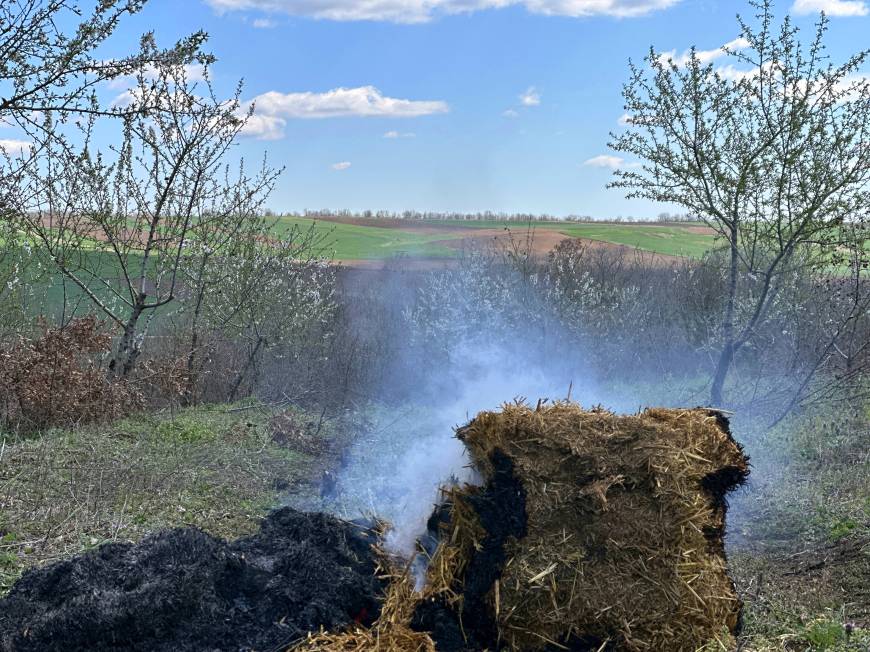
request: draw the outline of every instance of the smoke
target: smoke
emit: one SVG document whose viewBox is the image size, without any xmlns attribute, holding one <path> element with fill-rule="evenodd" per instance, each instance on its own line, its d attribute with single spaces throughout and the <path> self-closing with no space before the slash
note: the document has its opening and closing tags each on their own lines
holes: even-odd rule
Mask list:
<svg viewBox="0 0 870 652">
<path fill-rule="evenodd" d="M 394 360 L 379 393 L 385 404 L 370 406 L 367 424 L 345 455 L 337 475 L 334 500 L 324 507 L 346 518 L 364 515 L 385 519 L 392 525 L 385 542 L 390 551 L 411 558 L 444 485 L 478 481 L 462 443 L 455 436 L 455 430 L 483 410 L 496 410 L 506 401 L 525 400 L 533 404 L 540 399 L 558 400 L 569 397 L 586 405 L 595 405 L 604 399 L 579 345 L 551 319 L 537 302 L 517 301 L 515 277 L 502 268 L 495 282 L 490 271 L 472 263 L 460 270 L 428 276 L 410 295 L 385 283 L 381 288 L 388 303 L 405 302 L 406 308 L 402 313 L 401 343 L 394 342 Z M 401 397 L 391 405 L 388 399 Z"/>
<path fill-rule="evenodd" d="M 454 366 L 433 370 L 455 385 L 452 394 L 441 402 L 437 396 L 429 396 L 427 402 L 415 406 L 411 414 L 382 429 L 374 436 L 363 436 L 349 455 L 355 463 L 368 462 L 367 469 L 354 469 L 353 464 L 340 476 L 339 489 L 344 497 L 362 493 L 370 500 L 373 511 L 393 524 L 385 543 L 392 551 L 407 556 L 413 553 L 416 540 L 426 529 L 426 522 L 438 497 L 439 488 L 446 484 L 474 483 L 477 479 L 462 444 L 455 436 L 455 427 L 464 424 L 481 411 L 498 409 L 504 401 L 527 398 L 533 402 L 541 398 L 567 398 L 572 379 L 562 373 L 553 374 L 534 360 L 534 350 L 510 350 L 500 343 L 483 346 L 458 345 Z M 371 472 L 372 452 L 381 457 L 384 450 L 398 446 L 400 450 L 390 459 L 396 462 L 383 470 L 384 475 Z"/>
<path fill-rule="evenodd" d="M 717 264 L 665 267 L 628 254 L 568 248 L 541 265 L 527 264 L 522 256 L 467 255 L 454 270 L 411 273 L 389 270 L 355 275 L 350 300 L 342 307 L 352 326 L 353 354 L 360 352 L 365 373 L 349 382 L 358 398 L 356 438 L 338 464 L 334 495 L 317 507 L 345 517 L 376 516 L 393 524 L 386 542 L 393 551 L 410 557 L 445 484 L 477 481 L 455 429 L 483 410 L 497 410 L 503 403 L 523 398 L 533 406 L 539 399 L 559 400 L 569 396 L 587 408 L 600 405 L 616 412 L 633 413 L 645 406 L 694 406 L 707 404 L 711 369 L 719 343 L 715 330 L 720 316 L 721 275 Z M 739 530 L 765 486 L 780 482 L 777 470 L 788 462 L 775 456 L 764 429 L 764 403 L 753 413 L 747 406 L 758 405 L 755 396 L 794 383 L 793 356 L 770 368 L 768 355 L 756 347 L 735 363 L 731 393 L 746 401 L 732 420 L 732 429 L 753 460 L 753 476 L 740 494 L 733 497 L 729 522 Z M 768 327 L 769 335 L 795 330 L 777 322 Z"/>
</svg>

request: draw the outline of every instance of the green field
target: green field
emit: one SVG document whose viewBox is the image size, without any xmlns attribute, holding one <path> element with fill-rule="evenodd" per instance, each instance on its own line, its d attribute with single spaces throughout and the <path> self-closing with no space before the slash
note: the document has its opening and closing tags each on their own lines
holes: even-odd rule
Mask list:
<svg viewBox="0 0 870 652">
<path fill-rule="evenodd" d="M 298 217 L 286 216 L 279 218 L 278 227 L 306 229 L 312 228 L 323 237 L 323 243 L 334 255 L 337 260 L 382 260 L 401 255 L 419 258 L 449 258 L 457 255 L 459 250 L 444 245 L 443 241 L 469 237 L 469 232 L 485 229 L 509 229 L 522 237 L 529 227 L 526 223 L 494 220 L 474 221 L 446 220 L 427 220 L 423 222 L 409 222 L 407 228 L 401 225 L 379 227 L 368 224 L 352 224 Z M 714 236 L 693 232 L 690 227 L 674 225 L 617 224 L 538 222 L 532 226 L 535 231 L 555 231 L 571 237 L 583 238 L 627 246 L 658 254 L 698 258 L 715 245 Z M 426 233 L 419 230 L 420 226 L 428 227 Z"/>
<path fill-rule="evenodd" d="M 624 245 L 651 252 L 668 255 L 699 258 L 713 247 L 715 241 L 712 235 L 694 233 L 686 227 L 678 226 L 656 226 L 613 224 L 604 224 L 600 225 L 584 223 L 585 224 L 560 225 L 556 227 L 558 231 L 574 237 L 578 237 Z"/>
<path fill-rule="evenodd" d="M 443 233 L 421 233 L 408 230 L 324 221 L 315 221 L 307 218 L 281 217 L 277 225 L 277 229 L 298 227 L 302 231 L 313 227 L 318 234 L 323 237 L 323 244 L 332 252 L 337 260 L 382 260 L 404 255 L 420 258 L 448 258 L 456 255 L 456 251 L 437 242 L 459 236 L 452 236 L 448 230 Z"/>
</svg>

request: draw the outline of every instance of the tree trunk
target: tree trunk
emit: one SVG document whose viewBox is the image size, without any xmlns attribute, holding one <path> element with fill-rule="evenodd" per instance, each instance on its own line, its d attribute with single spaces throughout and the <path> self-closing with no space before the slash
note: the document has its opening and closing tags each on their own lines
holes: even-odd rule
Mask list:
<svg viewBox="0 0 870 652">
<path fill-rule="evenodd" d="M 196 353 L 199 341 L 199 335 L 196 324 L 194 323 L 191 336 L 190 345 L 187 357 L 186 366 L 186 370 L 185 387 L 182 393 L 181 402 L 182 406 L 188 407 L 194 404 L 194 394 L 196 383 L 196 379 L 194 371 Z"/>
<path fill-rule="evenodd" d="M 139 318 L 143 314 L 145 295 L 139 297 L 124 327 L 123 333 L 114 357 L 109 367 L 115 378 L 127 378 L 133 370 L 140 353 L 139 348 L 136 343 L 136 330 Z"/>
<path fill-rule="evenodd" d="M 254 364 L 258 353 L 261 347 L 265 342 L 265 338 L 259 336 L 255 345 L 251 351 L 244 367 L 237 376 L 234 383 L 229 396 L 228 402 L 232 402 L 236 400 L 237 395 L 243 381 L 248 371 Z"/>
<path fill-rule="evenodd" d="M 737 290 L 739 257 L 738 246 L 738 230 L 735 222 L 730 231 L 730 253 L 728 290 L 725 315 L 722 323 L 723 344 L 712 382 L 710 397 L 711 406 L 724 407 L 724 386 L 736 352 L 734 337 L 734 315 Z"/>
<path fill-rule="evenodd" d="M 185 384 L 185 388 L 182 395 L 182 405 L 189 406 L 194 403 L 194 398 L 196 379 L 194 371 L 196 355 L 200 340 L 199 325 L 199 319 L 201 315 L 205 291 L 205 285 L 202 280 L 204 268 L 208 257 L 204 257 L 199 272 L 199 277 L 197 281 L 199 288 L 191 325 L 191 333 L 190 346 L 188 352 L 186 364 L 186 371 L 187 375 Z"/>
<path fill-rule="evenodd" d="M 711 388 L 710 402 L 712 406 L 719 407 L 724 407 L 723 391 L 726 378 L 734 357 L 734 349 L 731 342 L 727 342 L 721 352 L 716 368 Z"/>
</svg>

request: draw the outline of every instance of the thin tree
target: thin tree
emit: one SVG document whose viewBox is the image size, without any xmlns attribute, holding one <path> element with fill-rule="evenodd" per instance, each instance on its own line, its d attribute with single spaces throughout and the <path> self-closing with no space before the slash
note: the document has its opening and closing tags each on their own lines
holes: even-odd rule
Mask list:
<svg viewBox="0 0 870 652">
<path fill-rule="evenodd" d="M 101 85 L 155 65 L 209 64 L 213 58 L 200 50 L 208 35 L 201 31 L 184 38 L 168 49 L 157 48 L 152 33 L 143 34 L 138 50 L 128 56 L 107 60 L 96 56 L 96 50 L 109 39 L 123 20 L 141 10 L 148 0 L 102 0 L 88 3 L 66 0 L 9 0 L 0 3 L 0 127 L 3 131 L 0 141 L 0 273 L 4 278 L 3 299 L 11 301 L 4 306 L 4 324 L 13 322 L 13 311 L 23 318 L 19 295 L 31 293 L 38 270 L 27 240 L 22 238 L 20 184 L 21 176 L 25 171 L 33 173 L 43 159 L 43 147 L 73 151 L 66 138 L 70 124 L 87 116 L 121 117 L 143 109 L 142 105 L 102 105 L 95 95 Z"/>
<path fill-rule="evenodd" d="M 112 163 L 101 154 L 91 154 L 89 146 L 93 120 L 83 136 L 84 147 L 78 155 L 46 138 L 40 145 L 39 165 L 30 165 L 19 177 L 19 213 L 29 235 L 63 276 L 74 284 L 121 332 L 110 365 L 113 374 L 123 378 L 131 373 L 141 352 L 148 325 L 159 310 L 176 300 L 180 289 L 182 261 L 196 236 L 209 222 L 221 222 L 216 228 L 232 230 L 238 211 L 245 212 L 258 203 L 256 197 L 270 190 L 275 173 L 265 165 L 251 178 L 242 170 L 234 181 L 220 175 L 221 167 L 247 116 L 240 114 L 239 89 L 230 101 L 216 98 L 206 71 L 205 80 L 189 82 L 186 69 L 172 62 L 141 69 L 129 98 L 136 108 L 125 115 L 120 145 L 112 149 Z"/>
<path fill-rule="evenodd" d="M 869 53 L 861 51 L 837 66 L 827 56 L 823 42 L 828 23 L 822 14 L 811 42 L 804 45 L 788 16 L 775 27 L 771 0 L 760 0 L 749 3 L 756 11 L 757 27 L 738 17 L 744 48 L 723 50 L 733 65 L 717 68 L 714 63 L 704 63 L 693 48 L 683 66 L 652 48 L 641 66 L 630 62 L 630 78 L 623 91 L 629 124 L 624 132 L 612 135 L 610 147 L 637 159 L 639 166 L 620 169 L 610 187 L 627 189 L 627 195 L 681 206 L 710 226 L 726 246 L 726 293 L 720 328 L 720 345 L 711 382 L 710 399 L 713 404 L 725 403 L 724 389 L 736 357 L 770 318 L 784 284 L 796 273 L 823 270 L 849 230 L 841 227 L 864 213 L 870 203 L 870 81 L 858 74 Z"/>
</svg>

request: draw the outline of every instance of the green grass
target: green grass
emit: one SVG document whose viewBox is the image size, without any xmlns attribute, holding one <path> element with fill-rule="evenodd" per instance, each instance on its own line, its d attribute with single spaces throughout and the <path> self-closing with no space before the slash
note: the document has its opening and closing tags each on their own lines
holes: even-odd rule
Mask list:
<svg viewBox="0 0 870 652">
<path fill-rule="evenodd" d="M 729 565 L 745 604 L 743 649 L 756 652 L 827 650 L 831 652 L 866 652 L 870 647 L 870 460 L 866 446 L 870 417 L 867 412 L 824 408 L 793 417 L 753 443 L 756 456 L 753 472 L 755 489 L 734 499 L 729 517 Z M 857 623 L 856 631 L 849 633 L 848 623 Z"/>
<path fill-rule="evenodd" d="M 527 231 L 528 223 L 493 220 L 473 221 L 449 220 L 428 220 L 411 224 L 406 227 L 389 228 L 359 224 L 351 224 L 286 216 L 279 219 L 279 226 L 307 229 L 312 226 L 334 252 L 338 260 L 380 260 L 402 255 L 426 258 L 454 257 L 458 251 L 437 242 L 464 237 L 463 233 L 455 229 L 508 229 L 521 236 Z M 715 245 L 713 235 L 694 233 L 684 226 L 542 222 L 535 222 L 532 227 L 537 231 L 552 230 L 573 237 L 584 238 L 622 245 L 660 254 L 698 258 Z M 443 227 L 439 233 L 419 233 L 413 226 Z"/>
<path fill-rule="evenodd" d="M 337 260 L 379 260 L 402 256 L 408 256 L 422 258 L 448 258 L 456 255 L 457 251 L 437 242 L 459 237 L 446 230 L 442 233 L 432 234 L 425 234 L 407 230 L 323 221 L 315 221 L 305 218 L 281 217 L 277 226 L 287 228 L 295 226 L 303 230 L 313 227 L 316 233 L 323 237 L 323 243 L 334 255 Z"/>
<path fill-rule="evenodd" d="M 715 241 L 712 235 L 694 233 L 686 228 L 678 226 L 653 226 L 606 224 L 579 224 L 560 227 L 557 231 L 573 237 L 585 238 L 623 245 L 659 254 L 698 258 L 715 246 Z"/>
<path fill-rule="evenodd" d="M 320 461 L 291 442 L 277 440 L 273 431 L 273 414 L 267 410 L 230 411 L 227 405 L 160 414 L 135 416 L 113 424 L 54 430 L 20 440 L 0 435 L 0 596 L 4 594 L 24 570 L 64 558 L 109 541 L 134 541 L 159 528 L 194 525 L 220 537 L 232 538 L 255 531 L 262 516 L 288 491 L 302 497 L 314 492 L 313 483 L 322 469 Z M 282 418 L 304 427 L 311 420 L 302 412 L 287 411 Z M 326 440 L 336 435 L 329 422 L 316 435 Z"/>
</svg>

